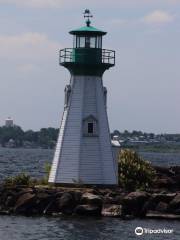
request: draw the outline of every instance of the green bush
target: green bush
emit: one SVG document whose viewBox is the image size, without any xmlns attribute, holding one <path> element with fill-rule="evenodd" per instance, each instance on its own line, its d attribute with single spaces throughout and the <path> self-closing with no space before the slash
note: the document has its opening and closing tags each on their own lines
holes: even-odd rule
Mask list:
<svg viewBox="0 0 180 240">
<path fill-rule="evenodd" d="M 46 162 L 44 167 L 45 171 L 45 176 L 38 181 L 39 184 L 42 185 L 48 185 L 48 181 L 51 168 L 51 164 L 47 163 Z"/>
<path fill-rule="evenodd" d="M 4 184 L 10 186 L 15 186 L 22 185 L 27 186 L 31 185 L 32 181 L 31 182 L 31 177 L 28 175 L 24 173 L 22 173 L 16 176 L 10 177 L 6 177 L 8 178 L 4 179 Z"/>
<path fill-rule="evenodd" d="M 119 185 L 124 188 L 128 190 L 134 190 L 139 189 L 143 190 L 151 186 L 153 182 L 155 176 L 155 172 L 151 165 L 148 161 L 143 160 L 136 152 L 128 149 L 124 150 L 121 150 L 120 155 L 119 153 L 118 165 Z"/>
</svg>

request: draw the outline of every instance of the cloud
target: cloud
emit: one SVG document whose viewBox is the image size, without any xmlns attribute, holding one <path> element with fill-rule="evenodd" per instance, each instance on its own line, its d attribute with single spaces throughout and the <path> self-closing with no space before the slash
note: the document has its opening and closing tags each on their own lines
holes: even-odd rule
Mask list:
<svg viewBox="0 0 180 240">
<path fill-rule="evenodd" d="M 109 22 L 110 25 L 117 26 L 122 26 L 127 25 L 130 21 L 126 19 L 111 19 L 113 20 L 108 20 L 107 23 Z"/>
<path fill-rule="evenodd" d="M 145 23 L 145 24 L 154 25 L 158 25 L 158 26 L 163 24 L 173 22 L 175 19 L 175 15 L 173 15 L 165 11 L 159 10 L 154 10 L 154 11 L 143 17 L 139 17 L 133 18 L 130 17 L 125 19 L 119 18 L 121 19 L 115 18 L 117 19 L 108 20 L 107 23 L 113 27 L 125 27 L 129 26 L 132 27 L 136 26 L 136 27 L 141 25 Z"/>
<path fill-rule="evenodd" d="M 41 8 L 61 8 L 62 6 L 73 7 L 79 6 L 83 5 L 83 9 L 86 2 L 85 0 L 0 0 L 0 4 L 11 4 L 16 5 L 21 7 L 26 6 L 24 7 Z M 131 0 L 110 0 L 112 1 L 107 0 L 103 0 L 103 6 L 105 5 L 111 7 L 115 6 L 116 7 L 128 7 L 126 6 L 133 7 L 138 7 L 139 4 L 146 6 L 151 6 L 155 4 L 166 4 L 168 5 L 179 4 L 179 0 Z M 91 0 L 90 4 L 88 2 L 87 5 L 95 5 L 97 7 L 102 7 L 102 1 L 92 0 Z"/>
<path fill-rule="evenodd" d="M 65 0 L 0 0 L 0 5 L 1 3 L 6 4 L 12 4 L 20 6 L 32 7 L 37 8 L 54 8 L 61 7 L 64 1 Z"/>
<path fill-rule="evenodd" d="M 24 74 L 28 74 L 37 70 L 38 70 L 38 68 L 35 64 L 29 63 L 25 64 L 22 64 L 18 65 L 16 69 L 17 69 L 19 73 Z"/>
<path fill-rule="evenodd" d="M 20 35 L 0 35 L 0 62 L 5 64 L 5 66 L 11 66 L 15 69 L 17 74 L 28 74 L 40 71 L 45 67 L 43 66 L 48 66 L 52 63 L 54 65 L 58 64 L 58 51 L 61 46 L 56 42 L 49 39 L 45 34 L 35 33 L 28 32 Z"/>
<path fill-rule="evenodd" d="M 55 55 L 59 48 L 60 47 L 58 43 L 49 39 L 45 34 L 29 32 L 28 33 L 24 33 L 20 35 L 0 35 L 0 58 L 15 60 L 30 60 L 32 59 L 37 60 L 51 57 Z"/>
<path fill-rule="evenodd" d="M 174 16 L 169 13 L 165 11 L 160 10 L 156 10 L 147 15 L 143 18 L 143 22 L 150 24 L 162 24 L 172 22 L 174 20 Z"/>
</svg>

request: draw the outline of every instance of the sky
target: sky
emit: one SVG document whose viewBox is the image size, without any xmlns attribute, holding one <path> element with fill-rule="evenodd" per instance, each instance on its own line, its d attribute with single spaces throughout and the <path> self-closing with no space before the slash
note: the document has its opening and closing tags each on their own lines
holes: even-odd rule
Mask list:
<svg viewBox="0 0 180 240">
<path fill-rule="evenodd" d="M 103 48 L 116 50 L 116 66 L 105 73 L 103 79 L 108 91 L 108 113 L 111 132 L 116 129 L 121 131 L 128 130 L 141 130 L 145 132 L 164 133 L 180 133 L 180 0 L 93 0 L 89 1 L 85 0 L 0 0 L 0 125 L 4 124 L 5 119 L 10 116 L 14 119 L 15 124 L 19 125 L 25 130 L 30 129 L 37 130 L 43 127 L 59 127 L 63 111 L 65 85 L 69 83 L 70 77 L 69 72 L 58 64 L 58 55 L 59 49 L 72 46 L 72 37 L 68 32 L 84 25 L 83 11 L 87 8 L 91 10 L 93 16 L 92 25 L 108 32 L 103 41 Z"/>
</svg>

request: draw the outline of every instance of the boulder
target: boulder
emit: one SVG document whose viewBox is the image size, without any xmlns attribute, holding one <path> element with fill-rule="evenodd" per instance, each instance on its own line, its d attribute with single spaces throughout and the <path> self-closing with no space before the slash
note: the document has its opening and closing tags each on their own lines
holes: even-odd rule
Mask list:
<svg viewBox="0 0 180 240">
<path fill-rule="evenodd" d="M 174 166 L 170 167 L 170 170 L 176 175 L 180 175 L 180 166 Z"/>
<path fill-rule="evenodd" d="M 8 195 L 10 196 L 7 196 L 7 198 L 5 202 L 5 206 L 9 208 L 15 207 L 14 206 L 16 202 L 16 196 L 12 195 Z"/>
<path fill-rule="evenodd" d="M 53 215 L 55 213 L 59 213 L 60 212 L 59 209 L 56 204 L 56 199 L 52 199 L 47 205 L 43 211 L 43 214 L 48 215 Z"/>
<path fill-rule="evenodd" d="M 176 210 L 180 208 L 180 193 L 178 193 L 175 197 L 170 203 L 169 205 L 169 209 Z"/>
<path fill-rule="evenodd" d="M 157 210 L 155 209 L 157 208 L 159 203 L 161 203 L 161 205 L 158 206 L 160 207 L 162 206 L 162 203 L 165 208 L 167 207 L 169 202 L 176 196 L 176 193 L 156 193 L 152 194 L 150 198 L 149 198 L 147 202 L 146 201 L 142 209 L 143 215 L 145 215 L 147 211 L 153 210 Z"/>
<path fill-rule="evenodd" d="M 164 202 L 159 202 L 155 209 L 155 211 L 162 213 L 166 213 L 168 208 L 168 204 Z"/>
<path fill-rule="evenodd" d="M 127 195 L 123 200 L 123 213 L 124 215 L 128 215 L 141 216 L 142 214 L 142 208 L 144 204 L 149 198 L 149 194 L 145 192 L 142 192 L 138 191 L 136 192 L 132 192 Z"/>
<path fill-rule="evenodd" d="M 101 208 L 99 206 L 86 204 L 87 205 L 79 205 L 74 209 L 74 213 L 78 215 L 89 216 L 100 216 L 101 214 Z"/>
<path fill-rule="evenodd" d="M 15 213 L 26 213 L 24 214 L 31 212 L 32 208 L 33 204 L 34 205 L 36 197 L 35 194 L 30 193 L 26 193 L 22 195 L 18 198 L 18 199 L 15 205 L 14 210 Z"/>
<path fill-rule="evenodd" d="M 79 205 L 81 200 L 82 193 L 81 192 L 77 190 L 78 191 L 72 191 L 70 192 L 72 196 L 74 201 L 74 205 Z"/>
<path fill-rule="evenodd" d="M 113 217 L 121 217 L 122 215 L 122 205 L 108 204 L 107 204 L 103 205 L 103 207 L 101 213 L 102 216 Z"/>
<path fill-rule="evenodd" d="M 175 182 L 175 187 L 178 189 L 180 189 L 180 174 L 178 174 L 174 176 L 173 179 Z"/>
<path fill-rule="evenodd" d="M 27 188 L 29 187 L 20 189 L 19 193 L 18 191 L 19 196 L 20 196 L 27 193 L 34 193 L 34 189 L 32 188 Z"/>
<path fill-rule="evenodd" d="M 36 196 L 35 207 L 35 208 L 39 214 L 43 213 L 45 209 L 51 201 L 53 199 L 53 195 L 51 195 L 45 192 L 38 192 Z"/>
<path fill-rule="evenodd" d="M 86 204 L 94 205 L 102 207 L 103 200 L 102 199 L 100 196 L 92 194 L 87 192 L 88 193 L 84 193 L 81 198 L 81 202 L 82 206 L 83 204 L 87 205 Z"/>
<path fill-rule="evenodd" d="M 161 213 L 160 213 L 156 211 L 149 211 L 146 213 L 146 217 L 152 219 L 164 219 L 169 220 L 167 219 L 172 220 L 180 220 L 180 215 L 173 214 Z"/>
<path fill-rule="evenodd" d="M 169 176 L 173 174 L 171 173 L 169 168 L 167 167 L 157 166 L 153 166 L 153 168 L 157 171 L 155 172 L 159 175 L 162 175 Z"/>
<path fill-rule="evenodd" d="M 73 198 L 72 194 L 71 194 L 67 192 L 65 193 L 59 198 L 58 197 L 56 201 L 57 207 L 62 213 L 66 214 L 70 214 L 72 213 L 75 206 L 75 202 Z"/>
<path fill-rule="evenodd" d="M 169 203 L 176 195 L 176 193 L 156 193 L 152 194 L 152 196 L 153 201 L 155 201 L 157 203 L 161 201 L 164 202 Z"/>
<path fill-rule="evenodd" d="M 167 176 L 159 178 L 155 181 L 154 186 L 156 188 L 163 188 L 168 189 L 172 188 L 173 189 L 175 185 L 175 181 L 170 177 L 165 177 Z"/>
</svg>

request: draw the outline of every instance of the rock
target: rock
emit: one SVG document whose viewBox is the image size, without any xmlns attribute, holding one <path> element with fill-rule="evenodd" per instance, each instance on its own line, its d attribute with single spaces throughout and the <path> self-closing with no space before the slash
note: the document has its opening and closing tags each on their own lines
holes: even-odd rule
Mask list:
<svg viewBox="0 0 180 240">
<path fill-rule="evenodd" d="M 1 193 L 0 198 L 0 205 L 1 205 L 8 207 L 13 207 L 15 204 L 17 200 L 18 195 L 16 191 L 13 189 L 3 189 L 5 190 Z"/>
<path fill-rule="evenodd" d="M 105 196 L 103 200 L 103 203 L 106 204 L 114 204 L 114 199 L 111 197 Z"/>
<path fill-rule="evenodd" d="M 90 189 L 86 189 L 84 193 L 90 193 L 94 195 L 99 195 L 100 194 L 99 189 L 94 187 L 95 188 Z"/>
<path fill-rule="evenodd" d="M 20 196 L 27 193 L 34 193 L 34 189 L 30 188 L 22 188 L 18 193 L 19 197 Z"/>
<path fill-rule="evenodd" d="M 31 209 L 35 202 L 35 194 L 30 193 L 26 193 L 22 195 L 18 198 L 18 199 L 15 205 L 14 210 L 15 213 L 29 213 L 30 210 L 31 212 Z"/>
<path fill-rule="evenodd" d="M 6 200 L 5 202 L 5 206 L 9 208 L 14 207 L 14 206 L 16 202 L 16 197 L 13 195 L 9 195 Z"/>
<path fill-rule="evenodd" d="M 59 213 L 59 210 L 56 205 L 56 199 L 54 199 L 50 201 L 43 211 L 43 214 L 48 215 L 53 215 L 55 213 Z"/>
<path fill-rule="evenodd" d="M 0 210 L 0 215 L 10 215 L 11 212 L 8 210 Z"/>
<path fill-rule="evenodd" d="M 150 198 L 149 198 L 147 202 L 146 201 L 142 209 L 143 215 L 145 215 L 147 211 L 153 210 L 157 210 L 155 209 L 157 208 L 159 203 L 163 204 L 163 205 L 166 209 L 165 205 L 168 206 L 168 204 L 176 195 L 176 193 L 168 193 L 170 194 L 166 193 L 167 194 L 163 193 L 157 193 L 159 194 L 154 193 L 156 194 L 152 194 Z M 162 206 L 161 204 L 159 207 Z"/>
<path fill-rule="evenodd" d="M 172 214 L 165 214 L 154 211 L 148 211 L 146 215 L 147 218 L 156 219 L 167 219 L 176 220 L 180 220 L 180 215 Z"/>
<path fill-rule="evenodd" d="M 170 209 L 176 210 L 180 208 L 180 193 L 176 195 L 174 199 L 170 202 L 169 206 L 169 210 Z"/>
<path fill-rule="evenodd" d="M 73 191 L 71 192 L 70 192 L 72 196 L 74 201 L 74 205 L 79 205 L 81 200 L 82 193 L 79 191 Z"/>
<path fill-rule="evenodd" d="M 168 204 L 164 202 L 159 202 L 155 209 L 158 213 L 159 212 L 163 213 L 167 212 L 168 206 Z"/>
<path fill-rule="evenodd" d="M 57 206 L 60 211 L 65 214 L 70 214 L 72 213 L 75 206 L 75 202 L 72 196 L 72 194 L 71 194 L 67 192 L 68 193 L 64 193 L 61 197 L 62 198 L 58 198 L 56 201 Z"/>
<path fill-rule="evenodd" d="M 158 203 L 156 201 L 155 202 L 153 198 L 151 198 L 146 202 L 145 202 L 142 208 L 142 215 L 145 216 L 147 212 L 151 210 L 155 210 L 156 207 Z"/>
<path fill-rule="evenodd" d="M 176 193 L 154 193 L 156 194 L 152 194 L 152 198 L 154 202 L 155 201 L 157 203 L 161 201 L 164 202 L 169 203 L 176 195 Z"/>
<path fill-rule="evenodd" d="M 45 209 L 51 201 L 53 197 L 53 195 L 51 195 L 45 192 L 38 192 L 36 196 L 35 207 L 35 208 L 39 214 L 43 213 Z"/>
<path fill-rule="evenodd" d="M 101 213 L 102 216 L 115 217 L 121 217 L 122 215 L 122 207 L 121 205 L 109 204 L 105 204 L 107 205 L 103 205 L 103 207 Z"/>
<path fill-rule="evenodd" d="M 140 216 L 144 213 L 142 213 L 142 208 L 145 202 L 148 200 L 149 196 L 150 195 L 145 192 L 130 192 L 123 200 L 123 214 L 125 215 L 129 215 Z"/>
<path fill-rule="evenodd" d="M 176 175 L 179 175 L 180 173 L 180 166 L 173 166 L 171 168 L 170 166 L 170 170 Z"/>
<path fill-rule="evenodd" d="M 154 184 L 154 187 L 157 188 L 164 188 L 168 189 L 172 188 L 173 189 L 175 185 L 175 181 L 173 179 L 169 177 L 160 177 L 162 178 L 158 178 Z"/>
<path fill-rule="evenodd" d="M 89 205 L 85 204 L 87 205 L 79 205 L 74 209 L 74 213 L 78 215 L 89 216 L 100 216 L 101 214 L 101 208 L 99 206 L 93 205 Z"/>
<path fill-rule="evenodd" d="M 175 182 L 175 187 L 177 187 L 177 189 L 180 189 L 180 174 L 178 174 L 174 176 L 173 179 Z"/>
<path fill-rule="evenodd" d="M 81 198 L 81 204 L 87 204 L 94 205 L 102 207 L 102 202 L 103 204 L 102 198 L 100 196 L 89 193 L 84 193 Z"/>
<path fill-rule="evenodd" d="M 162 175 L 166 175 L 167 176 L 171 175 L 171 173 L 169 169 L 170 168 L 159 166 L 154 166 L 152 167 L 156 170 L 157 174 Z"/>
</svg>

